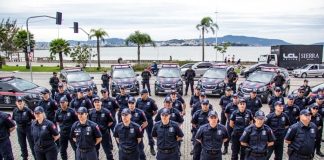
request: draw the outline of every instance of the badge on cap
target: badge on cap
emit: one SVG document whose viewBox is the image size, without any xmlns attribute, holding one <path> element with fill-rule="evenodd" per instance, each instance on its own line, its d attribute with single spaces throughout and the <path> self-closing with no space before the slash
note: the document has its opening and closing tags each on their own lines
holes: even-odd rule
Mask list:
<svg viewBox="0 0 324 160">
<path fill-rule="evenodd" d="M 172 127 L 170 127 L 169 130 L 169 132 L 174 132 L 174 128 Z"/>
<path fill-rule="evenodd" d="M 134 133 L 134 128 L 130 128 L 130 133 L 134 134 L 132 133 Z"/>
</svg>

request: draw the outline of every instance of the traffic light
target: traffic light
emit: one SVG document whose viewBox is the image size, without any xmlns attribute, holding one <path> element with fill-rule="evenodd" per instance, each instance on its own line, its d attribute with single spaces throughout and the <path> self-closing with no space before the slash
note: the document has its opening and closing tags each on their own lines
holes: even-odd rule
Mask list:
<svg viewBox="0 0 324 160">
<path fill-rule="evenodd" d="M 62 13 L 60 12 L 56 12 L 56 23 L 57 25 L 61 25 L 62 23 Z"/>
<path fill-rule="evenodd" d="M 73 26 L 74 30 L 74 33 L 78 33 L 78 28 L 79 30 L 78 23 L 79 22 L 74 22 L 74 28 Z"/>
</svg>

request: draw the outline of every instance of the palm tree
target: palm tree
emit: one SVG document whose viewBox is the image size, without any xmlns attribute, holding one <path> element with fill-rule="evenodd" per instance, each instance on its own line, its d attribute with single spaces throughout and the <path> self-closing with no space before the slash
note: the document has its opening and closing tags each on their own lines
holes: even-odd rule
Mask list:
<svg viewBox="0 0 324 160">
<path fill-rule="evenodd" d="M 19 30 L 14 37 L 13 41 L 16 48 L 20 50 L 24 50 L 23 51 L 25 54 L 26 69 L 28 69 L 30 68 L 29 57 L 27 50 L 28 45 L 27 40 L 27 31 L 25 30 Z M 30 43 L 31 49 L 32 51 L 35 45 L 34 35 L 30 33 L 29 32 L 30 39 Z M 19 56 L 19 53 L 18 54 Z"/>
<path fill-rule="evenodd" d="M 100 41 L 101 39 L 104 43 L 104 37 L 109 35 L 108 34 L 108 33 L 101 28 L 97 29 L 98 30 L 94 29 L 91 29 L 90 32 L 90 40 L 92 37 L 96 37 L 97 39 L 97 50 L 98 64 L 98 68 L 101 68 L 100 61 Z"/>
<path fill-rule="evenodd" d="M 205 32 L 208 33 L 210 29 L 211 30 L 213 34 L 215 32 L 215 28 L 218 29 L 218 25 L 215 23 L 213 23 L 213 21 L 211 17 L 204 17 L 199 24 L 196 25 L 196 27 L 199 31 L 200 29 L 202 33 L 202 61 L 204 61 L 205 57 L 204 48 L 205 42 L 204 40 Z"/>
<path fill-rule="evenodd" d="M 70 55 L 70 50 L 71 50 L 69 46 L 69 44 L 66 40 L 59 38 L 55 39 L 50 42 L 50 57 L 54 57 L 57 53 L 59 54 L 60 68 L 61 69 L 63 69 L 63 54 L 67 56 L 69 53 Z"/>
<path fill-rule="evenodd" d="M 138 62 L 139 65 L 140 63 L 140 47 L 144 47 L 145 44 L 152 44 L 155 48 L 155 44 L 154 42 L 151 38 L 150 35 L 146 34 L 147 33 L 142 33 L 139 31 L 135 31 L 135 33 L 130 34 L 128 38 L 125 41 L 127 46 L 131 43 L 136 44 L 137 46 Z"/>
</svg>

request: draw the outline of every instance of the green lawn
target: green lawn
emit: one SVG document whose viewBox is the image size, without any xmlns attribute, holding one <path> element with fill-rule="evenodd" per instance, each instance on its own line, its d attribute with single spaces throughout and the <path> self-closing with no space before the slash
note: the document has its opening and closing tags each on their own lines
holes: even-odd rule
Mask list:
<svg viewBox="0 0 324 160">
<path fill-rule="evenodd" d="M 32 69 L 33 72 L 59 72 L 60 70 L 60 68 L 58 67 L 54 67 L 42 66 L 44 67 L 38 66 L 33 66 Z M 2 70 L 1 68 L 0 71 L 15 71 L 23 72 L 27 72 L 31 71 L 24 66 L 10 66 L 4 65 L 6 66 L 2 66 Z M 106 69 L 109 70 L 111 69 L 109 68 L 102 68 L 99 70 L 97 70 L 97 67 L 88 67 L 84 70 L 87 72 L 101 72 Z"/>
</svg>

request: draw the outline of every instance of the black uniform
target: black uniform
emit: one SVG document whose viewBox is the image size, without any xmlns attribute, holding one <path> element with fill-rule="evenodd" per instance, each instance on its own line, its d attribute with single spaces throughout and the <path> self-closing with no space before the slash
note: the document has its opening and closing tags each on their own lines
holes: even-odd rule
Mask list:
<svg viewBox="0 0 324 160">
<path fill-rule="evenodd" d="M 170 115 L 170 120 L 171 120 L 178 123 L 179 125 L 183 123 L 184 121 L 183 117 L 181 116 L 180 111 L 174 108 L 169 109 L 170 111 L 171 117 Z M 155 117 L 154 121 L 157 122 L 161 120 L 161 114 L 164 108 L 160 109 Z"/>
<path fill-rule="evenodd" d="M 287 104 L 285 105 L 284 106 L 284 111 L 289 118 L 290 125 L 291 124 L 292 124 L 296 123 L 299 119 L 300 110 L 298 106 L 296 105 L 288 106 Z"/>
<path fill-rule="evenodd" d="M 281 115 L 276 115 L 273 111 L 273 113 L 268 114 L 266 119 L 265 124 L 269 126 L 272 130 L 276 138 L 276 139 L 273 146 L 269 148 L 269 153 L 268 151 L 267 159 L 270 159 L 271 156 L 274 150 L 275 153 L 275 160 L 280 160 L 284 157 L 283 156 L 284 138 L 286 133 L 286 127 L 290 126 L 289 117 L 284 113 L 279 114 Z"/>
<path fill-rule="evenodd" d="M 192 95 L 189 103 L 191 107 L 196 103 L 200 101 L 200 96 L 198 96 L 194 94 L 195 95 Z"/>
<path fill-rule="evenodd" d="M 115 98 L 109 97 L 106 99 L 103 98 L 101 99 L 102 103 L 102 107 L 108 109 L 111 113 L 114 118 L 116 115 L 117 110 L 121 107 L 119 105 Z M 114 124 L 113 127 L 115 126 Z"/>
<path fill-rule="evenodd" d="M 93 106 L 91 102 L 88 98 L 83 97 L 79 99 L 77 97 L 73 99 L 70 103 L 70 108 L 73 108 L 76 112 L 80 107 L 84 107 L 88 109 L 86 110 L 91 110 L 89 109 L 93 108 Z"/>
<path fill-rule="evenodd" d="M 268 103 L 268 104 L 270 107 L 270 113 L 274 112 L 274 106 L 275 108 L 274 104 L 278 101 L 279 101 L 283 104 L 285 104 L 284 99 L 285 98 L 281 95 L 278 97 L 274 95 L 270 98 L 270 99 Z"/>
<path fill-rule="evenodd" d="M 249 98 L 246 98 L 246 108 L 250 110 L 254 116 L 255 114 L 262 106 L 262 102 L 260 98 L 258 97 L 253 98 L 253 100 L 251 97 L 247 97 Z"/>
<path fill-rule="evenodd" d="M 111 77 L 111 76 L 105 73 L 106 74 L 102 74 L 101 78 L 102 82 L 102 88 L 107 88 L 105 89 L 109 90 L 109 81 Z"/>
<path fill-rule="evenodd" d="M 189 86 L 190 85 L 192 95 L 194 95 L 194 87 L 193 89 L 194 82 L 194 78 L 196 75 L 195 71 L 189 68 L 190 69 L 187 69 L 184 75 L 186 82 L 186 88 L 185 92 L 186 90 L 185 94 L 187 95 Z"/>
<path fill-rule="evenodd" d="M 234 129 L 229 126 L 229 120 L 231 115 L 234 111 L 238 109 L 238 106 L 232 102 L 231 102 L 227 104 L 224 111 L 225 115 L 229 115 L 228 116 L 226 127 L 230 136 L 231 139 L 232 132 L 233 130 Z M 224 147 L 228 147 L 229 146 L 229 142 L 231 141 L 228 141 L 224 143 Z"/>
<path fill-rule="evenodd" d="M 53 136 L 58 136 L 59 134 L 55 124 L 51 121 L 46 119 L 45 118 L 41 124 L 37 121 L 33 121 L 31 128 L 32 128 L 32 135 L 34 142 L 35 146 L 34 147 L 36 158 L 38 160 L 57 160 L 57 147 L 55 142 Z"/>
<path fill-rule="evenodd" d="M 289 128 L 285 137 L 285 140 L 290 141 L 292 142 L 288 146 L 288 152 L 289 160 L 308 160 L 312 159 L 315 147 L 316 136 L 317 132 L 317 126 L 313 123 L 311 122 L 308 126 L 304 126 L 303 122 L 298 122 L 294 124 Z"/>
<path fill-rule="evenodd" d="M 116 100 L 120 108 L 118 114 L 118 120 L 120 120 L 121 116 L 121 112 L 124 108 L 128 108 L 128 100 L 131 96 L 130 95 L 126 93 L 127 94 L 123 95 L 120 94 L 116 96 Z"/>
<path fill-rule="evenodd" d="M 235 110 L 232 114 L 230 118 L 231 121 L 234 121 L 234 125 L 232 134 L 231 138 L 232 142 L 231 150 L 232 148 L 232 159 L 238 159 L 238 155 L 240 152 L 240 159 L 243 160 L 245 156 L 245 147 L 241 147 L 240 142 L 240 138 L 242 135 L 245 128 L 250 125 L 251 121 L 253 120 L 253 116 L 251 111 L 247 109 L 243 112 L 238 111 L 240 110 Z"/>
<path fill-rule="evenodd" d="M 305 98 L 306 97 L 310 94 L 312 90 L 311 90 L 310 86 L 306 85 L 307 86 L 303 85 L 299 88 L 303 88 L 305 92 L 304 93 Z"/>
<path fill-rule="evenodd" d="M 31 131 L 31 124 L 32 122 L 35 118 L 33 114 L 32 110 L 27 107 L 23 107 L 23 108 L 21 111 L 19 108 L 15 108 L 13 112 L 13 119 L 16 123 L 17 127 L 17 135 L 19 144 L 21 148 L 21 156 L 23 160 L 27 160 L 28 158 L 28 152 L 26 138 L 27 138 L 33 156 L 35 157 L 34 146 L 34 142 L 32 138 Z"/>
<path fill-rule="evenodd" d="M 283 92 L 283 86 L 285 82 L 285 78 L 280 74 L 278 75 L 276 75 L 273 80 L 274 84 L 275 82 L 275 87 L 280 87 Z"/>
<path fill-rule="evenodd" d="M 305 97 L 301 97 L 297 96 L 294 101 L 294 104 L 298 106 L 299 106 L 300 109 L 306 109 L 306 107 L 308 104 L 309 99 Z"/>
<path fill-rule="evenodd" d="M 248 146 L 246 149 L 246 160 L 266 160 L 267 151 L 268 147 L 268 143 L 271 142 L 275 141 L 275 137 L 270 127 L 266 125 L 261 126 L 263 127 L 258 128 L 254 125 L 256 124 L 250 124 L 244 131 L 244 132 L 240 138 L 240 141 L 248 144 Z"/>
<path fill-rule="evenodd" d="M 100 138 L 103 136 L 102 135 L 99 128 L 97 124 L 89 120 L 87 120 L 85 124 L 82 124 L 78 121 L 73 124 L 71 129 L 71 133 L 70 138 L 75 138 L 77 147 L 76 152 L 76 160 L 94 160 L 98 159 L 96 151 L 96 138 Z"/>
<path fill-rule="evenodd" d="M 145 70 L 141 73 L 142 81 L 143 90 L 144 89 L 146 85 L 147 88 L 150 96 L 151 94 L 150 85 L 149 81 L 151 77 L 151 73 L 149 71 Z"/>
<path fill-rule="evenodd" d="M 172 101 L 172 107 L 176 109 L 181 113 L 183 112 L 183 109 L 182 104 L 179 100 L 175 99 L 177 100 Z"/>
<path fill-rule="evenodd" d="M 153 112 L 155 112 L 159 109 L 158 108 L 154 100 L 150 98 L 148 98 L 145 100 L 141 99 L 143 98 L 138 98 L 136 102 L 136 108 L 138 108 L 144 111 L 148 122 L 148 125 L 146 129 L 145 128 L 148 138 L 149 144 L 152 148 L 154 145 L 154 141 L 152 137 L 153 121 Z"/>
<path fill-rule="evenodd" d="M 201 109 L 201 101 L 199 101 L 195 103 L 192 107 L 191 112 L 191 116 L 193 116 L 195 112 Z M 209 109 L 212 110 L 213 108 L 213 107 L 210 103 L 209 105 Z"/>
<path fill-rule="evenodd" d="M 39 101 L 38 106 L 42 106 L 47 119 L 53 122 L 54 122 L 55 112 L 58 108 L 58 104 L 51 98 L 50 98 L 47 100 L 41 99 L 43 100 Z"/>
<path fill-rule="evenodd" d="M 318 128 L 316 136 L 315 146 L 315 150 L 317 153 L 320 152 L 321 145 L 322 133 L 321 135 L 323 126 L 323 120 L 322 116 L 318 113 L 316 115 L 312 115 L 311 118 L 311 122 L 313 122 L 317 127 Z"/>
<path fill-rule="evenodd" d="M 58 92 L 58 85 L 60 81 L 58 77 L 54 76 L 50 78 L 49 82 L 51 86 L 52 90 L 51 88 L 51 97 L 54 99 L 55 92 Z"/>
<path fill-rule="evenodd" d="M 0 159 L 8 160 L 12 160 L 14 159 L 12 151 L 11 143 L 9 138 L 10 134 L 10 133 L 9 129 L 15 127 L 15 123 L 11 120 L 11 118 L 10 114 L 6 114 L 6 113 L 0 111 L 0 149 Z"/>
<path fill-rule="evenodd" d="M 154 124 L 154 126 L 152 132 L 152 136 L 157 138 L 157 146 L 158 150 L 156 158 L 158 160 L 165 160 L 167 159 L 178 160 L 180 159 L 179 154 L 179 147 L 177 139 L 177 137 L 183 137 L 184 135 L 177 123 L 170 120 L 170 122 L 166 125 L 165 125 L 160 121 Z"/>
<path fill-rule="evenodd" d="M 225 109 L 227 105 L 228 104 L 232 102 L 232 97 L 230 96 L 223 95 L 220 99 L 219 105 L 220 105 L 222 109 L 221 116 L 221 124 L 224 125 L 225 125 L 227 120 L 225 114 Z"/>
<path fill-rule="evenodd" d="M 61 98 L 65 96 L 68 100 L 69 104 L 72 100 L 71 94 L 67 91 L 66 90 L 62 93 L 56 92 L 54 98 L 54 99 L 58 105 L 59 103 Z"/>
<path fill-rule="evenodd" d="M 229 137 L 226 127 L 220 124 L 219 124 L 214 128 L 212 128 L 209 124 L 205 124 L 200 127 L 195 137 L 196 139 L 201 141 L 201 145 L 202 149 L 200 157 L 201 160 L 222 160 L 222 155 L 221 150 L 223 143 L 224 139 L 228 139 Z"/>
<path fill-rule="evenodd" d="M 118 123 L 115 128 L 114 131 L 114 137 L 119 139 L 119 159 L 122 160 L 139 160 L 139 145 L 138 138 L 142 138 L 143 137 L 141 127 L 137 124 L 134 122 L 132 122 L 128 125 L 130 126 L 125 126 L 124 123 Z"/>
<path fill-rule="evenodd" d="M 227 76 L 228 81 L 227 86 L 231 88 L 233 91 L 233 93 L 236 93 L 236 82 L 235 81 L 238 77 L 237 73 L 233 71 L 232 71 L 228 73 Z"/>
<path fill-rule="evenodd" d="M 60 152 L 62 160 L 67 160 L 68 158 L 67 153 L 68 143 L 69 141 L 72 148 L 75 152 L 76 149 L 76 147 L 75 143 L 71 137 L 70 139 L 70 133 L 72 125 L 78 120 L 77 116 L 73 108 L 68 108 L 65 110 L 64 110 L 61 108 L 60 108 L 56 111 L 55 116 L 55 122 L 60 128 L 60 137 L 59 141 L 60 145 Z"/>
<path fill-rule="evenodd" d="M 131 116 L 131 121 L 134 122 L 140 126 L 145 122 L 147 122 L 147 119 L 145 115 L 144 111 L 140 110 L 142 109 L 135 108 L 131 113 L 132 117 Z M 146 158 L 146 156 L 144 150 L 144 146 L 143 139 L 139 144 L 140 160 L 145 160 Z M 144 131 L 142 128 L 142 133 L 143 135 Z"/>
</svg>

